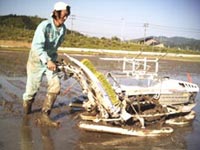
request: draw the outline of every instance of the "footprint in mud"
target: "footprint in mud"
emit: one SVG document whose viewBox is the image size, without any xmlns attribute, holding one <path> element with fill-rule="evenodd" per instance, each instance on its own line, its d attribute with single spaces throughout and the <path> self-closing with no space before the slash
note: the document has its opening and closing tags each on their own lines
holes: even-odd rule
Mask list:
<svg viewBox="0 0 200 150">
<path fill-rule="evenodd" d="M 1 107 L 0 112 L 0 114 L 3 115 L 10 115 L 17 116 L 15 115 L 20 116 L 22 115 L 22 107 L 21 103 L 17 101 L 16 103 L 16 101 L 14 102 L 3 100 L 1 100 L 0 103 L 0 109 Z"/>
</svg>

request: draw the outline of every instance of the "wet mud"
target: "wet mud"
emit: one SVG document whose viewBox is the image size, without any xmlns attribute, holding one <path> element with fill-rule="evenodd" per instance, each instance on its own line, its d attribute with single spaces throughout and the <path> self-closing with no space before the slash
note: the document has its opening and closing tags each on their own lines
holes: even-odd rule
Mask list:
<svg viewBox="0 0 200 150">
<path fill-rule="evenodd" d="M 28 52 L 20 52 L 0 51 L 0 136 L 1 134 L 0 143 L 0 150 L 7 150 L 13 149 L 18 150 L 32 150 L 36 149 L 51 150 L 63 150 L 67 149 L 72 150 L 88 150 L 92 149 L 101 150 L 109 149 L 116 150 L 123 150 L 127 149 L 136 150 L 160 150 L 171 149 L 182 150 L 186 149 L 191 150 L 198 150 L 200 146 L 199 140 L 200 138 L 200 95 L 197 96 L 197 105 L 194 109 L 196 113 L 196 117 L 192 123 L 188 126 L 182 127 L 173 127 L 175 132 L 167 136 L 157 137 L 134 137 L 111 134 L 91 132 L 81 130 L 77 126 L 80 120 L 78 115 L 80 111 L 73 110 L 68 106 L 69 102 L 75 99 L 83 98 L 80 87 L 76 83 L 66 95 L 64 91 L 75 82 L 73 78 L 66 81 L 62 81 L 62 87 L 61 94 L 58 98 L 53 108 L 51 117 L 53 120 L 61 122 L 61 126 L 58 128 L 51 128 L 38 125 L 36 120 L 40 117 L 40 113 L 44 98 L 45 98 L 47 84 L 45 78 L 44 78 L 40 89 L 36 97 L 36 99 L 33 105 L 33 113 L 27 116 L 23 116 L 22 105 L 22 95 L 25 89 L 26 81 L 26 64 L 28 56 Z M 170 77 L 187 81 L 187 72 L 192 77 L 192 81 L 200 86 L 200 63 L 194 62 L 173 61 L 161 60 L 160 62 L 159 75 L 162 76 L 170 76 Z M 110 70 L 120 70 L 123 65 L 119 62 L 109 62 L 98 59 L 98 56 L 88 56 L 74 55 L 75 58 L 81 59 L 86 57 L 92 61 L 99 71 L 106 72 Z"/>
</svg>

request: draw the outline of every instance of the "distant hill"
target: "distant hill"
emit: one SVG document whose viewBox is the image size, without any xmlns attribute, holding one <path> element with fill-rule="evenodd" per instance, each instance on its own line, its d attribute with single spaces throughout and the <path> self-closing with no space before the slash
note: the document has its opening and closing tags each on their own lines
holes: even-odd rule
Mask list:
<svg viewBox="0 0 200 150">
<path fill-rule="evenodd" d="M 0 25 L 1 27 L 4 26 L 12 28 L 14 28 L 12 27 L 24 29 L 35 30 L 38 24 L 43 20 L 44 20 L 44 18 L 40 18 L 36 16 L 32 17 L 33 16 L 19 16 L 11 14 L 12 15 L 0 16 Z"/>
<path fill-rule="evenodd" d="M 200 40 L 190 38 L 180 37 L 169 37 L 161 36 L 159 37 L 153 37 L 157 40 L 162 43 L 166 46 L 171 48 L 186 49 L 186 50 L 191 49 L 196 51 L 200 51 Z"/>
<path fill-rule="evenodd" d="M 29 16 L 19 15 L 9 14 L 11 15 L 0 16 L 0 27 L 1 25 L 0 32 L 0 40 L 13 40 L 22 41 L 31 42 L 36 28 L 37 28 L 38 24 L 44 20 L 45 20 L 45 18 L 41 18 L 37 16 Z"/>
<path fill-rule="evenodd" d="M 107 38 L 103 37 L 100 38 L 96 37 L 89 37 L 78 32 L 67 29 L 67 34 L 65 38 L 64 42 L 62 46 L 70 47 L 89 48 L 103 49 L 122 50 L 131 50 L 153 51 L 157 52 L 155 51 L 182 53 L 200 53 L 200 40 L 191 39 L 178 37 L 169 38 L 165 37 L 155 37 L 155 40 L 156 39 L 162 43 L 164 43 L 165 47 L 163 48 L 153 48 L 150 46 L 139 44 L 133 40 L 127 41 L 121 41 L 120 38 L 116 37 Z M 11 40 L 18 41 L 31 42 L 36 28 L 41 21 L 45 19 L 46 18 L 41 18 L 37 16 L 24 16 L 16 15 L 10 14 L 12 15 L 0 16 L 0 40 Z"/>
</svg>

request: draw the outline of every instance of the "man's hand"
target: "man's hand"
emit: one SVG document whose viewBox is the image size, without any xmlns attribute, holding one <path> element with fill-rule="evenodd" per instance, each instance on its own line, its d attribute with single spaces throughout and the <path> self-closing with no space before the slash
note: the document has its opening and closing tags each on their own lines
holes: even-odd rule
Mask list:
<svg viewBox="0 0 200 150">
<path fill-rule="evenodd" d="M 49 60 L 47 63 L 47 68 L 52 71 L 55 71 L 56 69 L 56 65 L 53 61 Z"/>
</svg>

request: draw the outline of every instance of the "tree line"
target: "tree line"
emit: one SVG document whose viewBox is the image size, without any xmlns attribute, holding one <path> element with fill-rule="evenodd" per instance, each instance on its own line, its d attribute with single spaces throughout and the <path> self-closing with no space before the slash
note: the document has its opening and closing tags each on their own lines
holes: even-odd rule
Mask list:
<svg viewBox="0 0 200 150">
<path fill-rule="evenodd" d="M 157 48 L 153 48 L 150 46 L 142 45 L 137 43 L 132 40 L 128 41 L 122 41 L 117 37 L 108 38 L 104 37 L 99 38 L 97 37 L 92 37 L 86 36 L 78 32 L 67 29 L 67 34 L 65 38 L 66 39 L 62 45 L 64 47 L 68 47 L 89 48 L 104 49 L 123 50 L 127 50 L 134 51 L 132 50 L 143 51 L 156 51 L 160 52 L 191 53 L 200 53 L 196 51 L 191 51 L 190 47 L 187 50 L 179 49 L 176 46 L 172 47 Z M 26 16 L 20 15 L 22 16 L 10 14 L 5 16 L 0 16 L 0 27 L 1 25 L 0 32 L 0 40 L 13 40 L 20 41 L 31 42 L 34 34 L 34 32 L 37 26 L 41 21 L 45 19 L 46 18 L 41 18 L 37 16 Z"/>
</svg>

